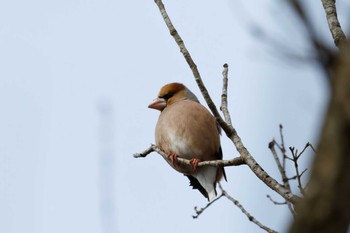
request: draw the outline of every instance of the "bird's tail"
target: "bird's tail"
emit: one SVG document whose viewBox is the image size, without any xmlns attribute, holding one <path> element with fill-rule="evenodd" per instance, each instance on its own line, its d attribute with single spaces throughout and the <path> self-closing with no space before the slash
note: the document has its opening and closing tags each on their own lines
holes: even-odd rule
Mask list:
<svg viewBox="0 0 350 233">
<path fill-rule="evenodd" d="M 216 189 L 217 167 L 208 166 L 204 167 L 199 167 L 197 173 L 193 174 L 190 176 L 188 176 L 190 180 L 190 185 L 192 185 L 194 189 L 198 189 L 209 201 L 211 201 L 216 197 L 217 193 L 216 194 Z"/>
</svg>

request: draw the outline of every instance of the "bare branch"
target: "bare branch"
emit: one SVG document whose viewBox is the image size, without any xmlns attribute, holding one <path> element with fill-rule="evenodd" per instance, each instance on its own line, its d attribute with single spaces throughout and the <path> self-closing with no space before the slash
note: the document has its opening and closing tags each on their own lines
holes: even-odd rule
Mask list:
<svg viewBox="0 0 350 233">
<path fill-rule="evenodd" d="M 267 195 L 267 197 L 273 204 L 278 205 L 287 205 L 288 202 L 287 201 L 281 202 L 274 201 L 270 195 Z"/>
<path fill-rule="evenodd" d="M 301 172 L 300 177 L 302 177 L 304 173 L 309 169 L 306 168 Z"/>
<path fill-rule="evenodd" d="M 198 163 L 198 167 L 207 166 L 225 167 L 228 166 L 237 166 L 245 164 L 245 163 L 242 157 L 237 157 L 230 160 L 219 160 L 203 161 Z M 143 152 L 139 153 L 135 153 L 133 156 L 136 158 L 141 158 L 145 157 L 152 152 L 156 152 L 161 155 L 164 159 L 168 160 L 168 155 L 158 147 L 157 146 L 152 144 L 150 147 Z M 191 161 L 180 157 L 177 157 L 176 160 L 180 163 L 187 166 L 194 166 L 189 162 Z"/>
<path fill-rule="evenodd" d="M 286 201 L 284 202 L 280 202 L 274 201 L 270 195 L 267 195 L 267 197 L 273 204 L 278 205 L 287 205 L 288 207 L 288 208 L 294 217 L 295 217 L 295 213 L 296 214 L 294 209 L 290 202 Z"/>
<path fill-rule="evenodd" d="M 222 197 L 223 197 L 223 194 L 221 194 L 221 195 L 217 197 L 206 205 L 205 207 L 198 209 L 195 205 L 194 209 L 196 213 L 197 214 L 192 216 L 194 220 L 195 219 L 199 217 L 199 215 L 200 215 L 212 204 L 218 200 Z"/>
<path fill-rule="evenodd" d="M 281 123 L 279 126 L 281 142 L 280 146 L 274 139 L 273 141 L 269 143 L 269 147 L 272 153 L 278 168 L 281 175 L 282 181 L 284 185 L 285 188 L 291 192 L 291 189 L 289 181 L 290 180 L 287 176 L 285 168 L 286 168 L 286 160 L 289 159 L 289 158 L 286 153 L 284 138 L 283 131 L 283 127 Z M 286 203 L 291 213 L 295 216 L 295 212 L 293 206 L 290 202 L 287 201 Z M 282 165 L 281 163 L 274 146 L 276 145 L 278 147 L 282 154 Z M 276 202 L 274 201 L 270 198 L 275 204 Z M 268 197 L 270 197 L 269 194 Z"/>
<path fill-rule="evenodd" d="M 297 181 L 298 183 L 298 187 L 300 191 L 300 193 L 304 195 L 305 194 L 305 190 L 303 188 L 301 180 L 301 176 L 299 172 L 298 164 L 298 160 L 301 154 L 304 152 L 305 148 L 304 149 L 300 154 L 298 154 L 298 150 L 293 150 L 295 149 L 294 147 L 290 147 L 290 149 L 292 153 L 294 166 L 295 166 L 296 176 Z"/>
<path fill-rule="evenodd" d="M 223 77 L 223 86 L 221 98 L 221 105 L 220 110 L 223 112 L 225 120 L 228 125 L 232 125 L 231 120 L 231 119 L 228 108 L 228 101 L 227 99 L 228 95 L 227 91 L 228 83 L 228 66 L 226 63 L 223 65 L 224 69 L 222 73 Z"/>
<path fill-rule="evenodd" d="M 240 155 L 244 157 L 245 161 L 259 179 L 260 179 L 269 187 L 281 195 L 285 199 L 293 204 L 296 204 L 300 199 L 301 198 L 297 196 L 280 184 L 274 179 L 267 174 L 253 158 L 249 153 L 250 152 L 246 152 L 249 154 Z"/>
<path fill-rule="evenodd" d="M 283 182 L 285 187 L 289 190 L 290 190 L 290 184 L 289 184 L 285 169 L 285 167 L 283 167 L 279 159 L 276 151 L 274 145 L 277 143 L 274 140 L 273 141 L 269 143 L 269 148 L 271 151 L 277 165 L 279 171 L 281 175 L 282 179 Z"/>
<path fill-rule="evenodd" d="M 282 181 L 284 185 L 285 188 L 291 192 L 291 189 L 288 177 L 287 177 L 285 169 L 285 161 L 287 157 L 286 157 L 284 145 L 282 130 L 280 132 L 282 141 L 282 145 L 280 146 L 279 147 L 283 155 L 283 166 L 281 163 L 274 146 L 275 145 L 277 144 L 274 139 L 273 141 L 269 143 L 269 147 L 272 153 L 278 168 L 281 175 Z M 295 214 L 294 209 L 291 203 L 287 201 L 288 202 L 283 202 L 286 204 L 293 215 Z M 273 201 L 269 195 L 266 196 L 275 204 L 278 202 Z M 282 129 L 282 125 L 280 125 L 280 129 Z"/>
<path fill-rule="evenodd" d="M 311 143 L 308 142 L 303 149 L 297 156 L 298 156 L 298 158 L 304 153 L 306 149 L 310 147 L 315 153 L 316 153 L 316 152 Z"/>
<path fill-rule="evenodd" d="M 316 152 L 316 151 L 312 144 L 308 143 L 310 147 L 313 151 L 315 154 Z"/>
<path fill-rule="evenodd" d="M 151 144 L 151 146 L 142 152 L 140 153 L 134 153 L 133 156 L 135 158 L 141 158 L 146 157 L 146 156 L 154 151 L 153 146 L 153 144 Z"/>
<path fill-rule="evenodd" d="M 287 155 L 286 157 L 286 152 L 284 140 L 283 131 L 283 126 L 281 123 L 279 126 L 280 132 L 281 144 L 280 149 L 283 155 L 283 169 L 285 169 L 285 163 L 286 159 Z"/>
<path fill-rule="evenodd" d="M 296 174 L 295 176 L 287 178 L 289 179 L 287 180 L 294 180 L 298 177 L 297 176 Z"/>
<path fill-rule="evenodd" d="M 268 227 L 264 225 L 251 215 L 240 203 L 226 192 L 222 187 L 220 183 L 219 184 L 219 188 L 221 189 L 222 193 L 221 195 L 225 196 L 228 200 L 229 200 L 241 210 L 243 214 L 245 214 L 249 220 L 264 230 L 270 233 L 277 233 L 277 231 L 273 230 Z"/>
<path fill-rule="evenodd" d="M 251 165 L 259 178 L 261 177 L 261 180 L 270 187 L 291 203 L 295 204 L 300 198 L 298 196 L 294 195 L 284 187 L 266 173 L 260 166 L 260 165 L 255 162 L 256 164 Z M 228 160 L 216 160 L 199 162 L 197 167 L 206 166 L 215 166 L 220 167 L 233 166 L 237 166 L 241 165 L 246 164 L 246 161 L 251 162 L 251 160 L 246 160 L 241 156 Z M 155 145 L 151 145 L 151 147 L 140 153 L 135 153 L 134 156 L 135 158 L 146 157 L 150 153 L 154 151 L 161 155 L 164 159 L 168 159 L 168 155 Z M 176 161 L 184 164 L 182 165 L 192 166 L 189 160 L 178 157 Z"/>
<path fill-rule="evenodd" d="M 291 161 L 293 161 L 295 167 L 296 175 L 290 178 L 289 179 L 289 180 L 296 179 L 298 183 L 298 187 L 300 191 L 300 193 L 304 195 L 305 193 L 305 189 L 302 184 L 301 179 L 301 178 L 303 175 L 308 169 L 304 169 L 300 174 L 299 170 L 298 159 L 303 155 L 307 148 L 311 148 L 315 153 L 315 150 L 312 145 L 312 144 L 308 142 L 300 153 L 298 153 L 298 150 L 293 147 L 289 147 L 290 151 L 291 151 L 292 155 Z"/>
<path fill-rule="evenodd" d="M 335 0 L 322 0 L 323 7 L 325 11 L 328 24 L 330 31 L 334 40 L 335 45 L 336 45 L 338 48 L 341 42 L 345 42 L 346 38 L 346 37 L 341 27 L 339 20 L 338 20 Z"/>
</svg>

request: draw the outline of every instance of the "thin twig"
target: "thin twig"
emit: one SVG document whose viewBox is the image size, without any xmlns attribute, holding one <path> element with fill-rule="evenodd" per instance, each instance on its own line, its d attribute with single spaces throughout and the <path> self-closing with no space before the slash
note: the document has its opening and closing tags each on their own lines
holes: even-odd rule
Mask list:
<svg viewBox="0 0 350 233">
<path fill-rule="evenodd" d="M 297 182 L 298 182 L 298 186 L 300 193 L 304 195 L 305 191 L 304 191 L 301 180 L 301 176 L 299 172 L 298 164 L 298 160 L 301 154 L 298 154 L 298 152 L 294 147 L 290 147 L 290 150 L 292 154 L 293 158 L 293 162 L 295 167 Z M 302 152 L 306 149 L 304 147 L 304 150 Z"/>
<path fill-rule="evenodd" d="M 294 153 L 294 150 L 296 148 L 292 147 L 288 148 L 291 150 L 293 158 L 288 158 L 292 161 L 293 161 L 296 173 L 296 175 L 292 177 L 289 178 L 289 180 L 291 180 L 296 179 L 298 183 L 298 187 L 302 195 L 303 193 L 303 196 L 308 185 L 307 183 L 304 188 L 301 181 L 301 178 L 308 169 L 304 169 L 300 174 L 299 169 L 298 160 L 308 147 L 312 149 L 315 154 L 316 152 L 316 151 L 311 143 L 308 142 L 300 153 L 299 154 L 297 150 L 296 149 Z"/>
<path fill-rule="evenodd" d="M 245 214 L 248 219 L 255 224 L 264 230 L 270 233 L 277 233 L 277 231 L 273 230 L 270 228 L 264 225 L 260 222 L 254 217 L 240 204 L 238 200 L 235 199 L 226 192 L 222 187 L 220 183 L 219 182 L 219 187 L 221 190 L 223 195 L 235 205 L 241 210 L 243 214 Z"/>
<path fill-rule="evenodd" d="M 272 199 L 273 198 L 269 195 L 267 195 L 267 198 L 275 205 L 287 205 L 288 208 L 294 217 L 295 217 L 295 213 L 296 214 L 294 209 L 293 208 L 293 207 L 290 202 L 287 201 L 283 202 L 278 202 Z"/>
<path fill-rule="evenodd" d="M 270 149 L 272 154 L 274 158 L 279 171 L 283 182 L 285 187 L 289 190 L 290 190 L 290 184 L 289 184 L 285 169 L 285 167 L 283 167 L 278 156 L 274 146 L 275 146 L 276 143 L 273 139 L 273 141 L 269 143 L 269 149 Z"/>
<path fill-rule="evenodd" d="M 339 20 L 338 20 L 335 0 L 322 0 L 323 7 L 325 11 L 328 24 L 330 31 L 334 40 L 335 45 L 339 48 L 340 43 L 345 41 L 346 39 L 346 37 L 341 27 Z"/>
<path fill-rule="evenodd" d="M 316 151 L 312 144 L 308 143 L 310 148 L 312 149 L 315 154 L 316 152 Z"/>
<path fill-rule="evenodd" d="M 277 165 L 279 171 L 285 188 L 291 192 L 291 188 L 290 185 L 289 180 L 286 174 L 285 165 L 282 166 L 282 165 L 275 149 L 274 145 L 276 145 L 277 144 L 275 140 L 273 140 L 273 141 L 269 143 L 269 148 L 271 151 Z M 284 146 L 283 138 L 283 134 L 281 134 L 282 142 L 282 146 L 278 148 L 280 148 L 283 155 L 283 163 L 285 163 L 285 159 L 286 159 L 285 153 L 282 152 L 285 151 Z M 286 201 L 285 204 L 287 204 L 288 208 L 294 216 L 295 214 L 294 208 L 290 202 Z M 273 201 L 274 204 L 277 204 L 275 203 L 277 202 Z M 271 197 L 269 196 L 268 194 L 268 197 Z M 272 199 L 270 198 L 271 200 L 272 202 Z"/>
<path fill-rule="evenodd" d="M 297 175 L 291 177 L 289 177 L 288 180 L 295 180 L 297 177 Z"/>
<path fill-rule="evenodd" d="M 286 201 L 282 202 L 278 202 L 272 199 L 273 198 L 269 195 L 267 195 L 267 197 L 273 204 L 278 205 L 287 205 L 288 202 Z"/>
<path fill-rule="evenodd" d="M 281 123 L 279 126 L 280 133 L 281 143 L 280 149 L 283 155 L 283 160 L 282 165 L 283 163 L 283 169 L 285 169 L 286 153 L 285 145 L 284 141 L 283 130 L 283 126 Z"/>
<path fill-rule="evenodd" d="M 296 180 L 298 176 L 299 175 L 294 175 L 296 176 L 290 177 L 289 176 L 288 180 Z M 302 177 L 303 175 L 308 169 L 307 168 L 302 171 L 304 172 L 301 172 L 299 176 Z"/>
<path fill-rule="evenodd" d="M 297 156 L 298 158 L 304 153 L 306 149 L 310 147 L 310 149 L 311 147 L 314 152 L 315 152 L 315 151 L 311 143 L 308 142 L 303 149 Z"/>
<path fill-rule="evenodd" d="M 223 112 L 225 120 L 228 125 L 232 125 L 231 120 L 231 119 L 228 108 L 228 99 L 227 101 L 228 94 L 227 90 L 228 86 L 228 64 L 224 63 L 226 64 L 223 65 L 224 69 L 222 73 L 223 77 L 223 85 L 221 99 L 221 105 L 220 110 Z"/>
<path fill-rule="evenodd" d="M 311 143 L 308 142 L 300 153 L 298 153 L 298 150 L 293 147 L 291 147 L 289 148 L 291 152 L 293 157 L 292 160 L 294 164 L 296 173 L 297 174 L 293 177 L 288 179 L 297 179 L 298 185 L 298 187 L 300 191 L 300 193 L 304 195 L 305 193 L 305 189 L 302 184 L 301 179 L 301 178 L 303 175 L 307 170 L 308 169 L 304 169 L 300 174 L 299 170 L 298 159 L 303 155 L 307 148 L 311 148 L 315 153 L 315 150 Z"/>
<path fill-rule="evenodd" d="M 287 177 L 286 170 L 286 160 L 288 159 L 293 160 L 287 156 L 286 151 L 282 124 L 280 124 L 279 127 L 279 131 L 280 135 L 281 145 L 280 145 L 273 139 L 269 144 L 269 148 L 271 151 L 281 175 L 282 180 L 285 188 L 291 192 L 291 187 L 289 182 L 291 179 Z M 287 201 L 286 203 L 291 213 L 295 216 L 294 206 L 289 202 Z M 281 163 L 277 153 L 275 149 L 275 145 L 277 145 L 278 149 L 281 151 L 282 155 L 282 165 Z"/>
<path fill-rule="evenodd" d="M 210 202 L 204 207 L 199 209 L 195 206 L 194 209 L 196 213 L 197 214 L 192 216 L 193 218 L 194 219 L 198 218 L 207 208 L 222 197 L 225 195 L 222 194 L 220 195 Z"/>
<path fill-rule="evenodd" d="M 309 169 L 306 168 L 301 172 L 300 177 L 302 177 L 302 175 Z"/>
<path fill-rule="evenodd" d="M 142 158 L 146 157 L 146 156 L 154 151 L 153 146 L 153 144 L 151 144 L 151 146 L 142 152 L 140 153 L 134 153 L 133 156 L 135 158 Z"/>
</svg>

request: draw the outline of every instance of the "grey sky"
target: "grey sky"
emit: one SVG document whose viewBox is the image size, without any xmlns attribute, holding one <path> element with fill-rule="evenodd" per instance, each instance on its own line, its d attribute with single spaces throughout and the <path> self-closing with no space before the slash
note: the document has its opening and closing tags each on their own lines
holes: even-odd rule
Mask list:
<svg viewBox="0 0 350 233">
<path fill-rule="evenodd" d="M 114 226 L 117 232 L 209 232 L 216 229 L 220 232 L 262 232 L 242 215 L 238 209 L 225 200 L 218 202 L 196 220 L 192 220 L 193 206 L 203 206 L 208 202 L 196 191 L 191 190 L 185 177 L 171 169 L 159 155 L 153 153 L 145 159 L 133 159 L 132 154 L 146 149 L 154 140 L 154 129 L 159 113 L 146 107 L 154 99 L 160 87 L 169 82 L 176 81 L 184 83 L 203 101 L 189 69 L 169 33 L 153 1 L 88 0 L 40 1 L 18 1 L 0 2 L 0 233 L 68 233 L 72 232 L 103 233 L 100 198 L 114 198 L 115 218 Z M 267 33 L 294 46 L 296 52 L 304 53 L 308 47 L 292 19 L 281 24 L 282 19 L 291 15 L 279 13 L 275 1 L 228 1 L 182 1 L 164 1 L 169 14 L 196 63 L 213 98 L 218 105 L 220 96 L 222 64 L 229 63 L 229 103 L 233 123 L 246 146 L 261 165 L 273 176 L 278 176 L 266 144 L 274 137 L 278 138 L 278 124 L 284 124 L 287 146 L 303 147 L 308 140 L 315 144 L 327 97 L 327 88 L 317 67 L 311 64 L 293 63 L 288 65 L 278 51 L 250 34 L 246 28 L 252 18 L 261 25 Z M 286 207 L 275 206 L 267 200 L 266 193 L 278 200 L 282 199 L 268 189 L 245 167 L 227 168 L 228 182 L 223 184 L 227 191 L 240 201 L 260 221 L 277 230 L 283 230 L 290 216 Z M 320 2 L 314 2 L 314 16 L 322 29 L 320 34 L 331 43 Z M 231 143 L 222 136 L 224 158 L 228 159 L 237 155 Z M 101 163 L 101 153 L 110 153 L 113 163 L 114 172 L 100 172 L 110 165 Z M 110 107 L 110 115 L 102 117 L 99 110 L 101 104 Z M 109 177 L 114 189 L 101 185 L 102 177 Z M 110 135 L 106 141 L 101 140 L 101 132 Z M 114 195 L 103 194 L 103 190 Z"/>
</svg>

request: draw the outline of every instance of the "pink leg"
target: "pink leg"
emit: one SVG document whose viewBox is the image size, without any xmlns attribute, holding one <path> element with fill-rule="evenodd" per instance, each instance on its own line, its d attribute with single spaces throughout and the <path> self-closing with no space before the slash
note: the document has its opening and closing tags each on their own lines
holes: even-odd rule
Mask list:
<svg viewBox="0 0 350 233">
<path fill-rule="evenodd" d="M 177 155 L 174 153 L 170 153 L 169 155 L 168 153 L 168 158 L 173 165 L 176 166 L 176 163 L 178 155 Z"/>
<path fill-rule="evenodd" d="M 199 159 L 195 158 L 194 158 L 190 160 L 190 164 L 194 167 L 193 168 L 194 173 L 197 173 L 198 165 L 198 163 L 201 161 Z"/>
</svg>

